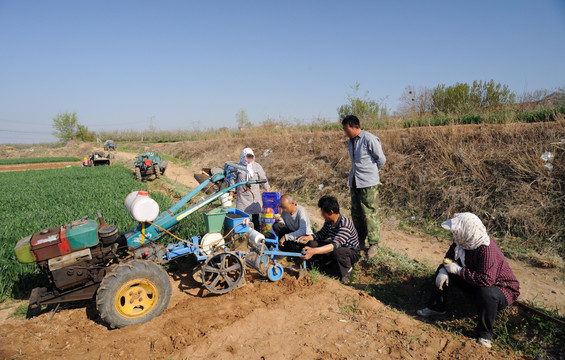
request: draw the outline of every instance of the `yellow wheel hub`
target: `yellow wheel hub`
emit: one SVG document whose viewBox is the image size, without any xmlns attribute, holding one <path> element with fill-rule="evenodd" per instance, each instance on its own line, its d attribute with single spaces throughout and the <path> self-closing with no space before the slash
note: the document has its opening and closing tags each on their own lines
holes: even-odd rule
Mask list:
<svg viewBox="0 0 565 360">
<path fill-rule="evenodd" d="M 158 299 L 158 290 L 155 284 L 151 281 L 147 279 L 135 279 L 129 281 L 122 286 L 117 293 L 115 298 L 114 305 L 119 314 L 128 318 L 136 318 L 144 316 L 152 310 L 157 303 Z"/>
</svg>

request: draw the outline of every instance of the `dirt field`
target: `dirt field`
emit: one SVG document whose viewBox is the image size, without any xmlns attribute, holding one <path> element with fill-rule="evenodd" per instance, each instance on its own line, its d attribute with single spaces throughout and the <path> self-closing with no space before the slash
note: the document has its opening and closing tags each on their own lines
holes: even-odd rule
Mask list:
<svg viewBox="0 0 565 360">
<path fill-rule="evenodd" d="M 291 269 L 278 283 L 269 283 L 249 270 L 246 284 L 226 295 L 218 296 L 203 293 L 189 267 L 170 274 L 174 292 L 169 308 L 159 317 L 147 323 L 111 331 L 101 323 L 92 304 L 62 309 L 48 322 L 51 314 L 47 313 L 33 319 L 7 318 L 8 310 L 0 311 L 0 359 L 77 359 L 190 359 L 194 358 L 239 359 L 463 359 L 520 358 L 512 354 L 507 354 L 485 349 L 472 339 L 440 331 L 414 317 L 395 311 L 364 292 L 323 277 L 314 281 L 309 278 L 298 279 Z M 546 305 L 565 309 L 565 287 L 558 270 L 533 268 L 522 263 L 511 261 L 511 265 L 522 285 L 522 299 L 543 299 Z M 433 238 L 420 237 L 398 231 L 394 225 L 385 222 L 383 244 L 414 259 L 432 264 L 440 262 L 449 244 Z M 196 184 L 192 174 L 208 164 L 194 163 L 187 168 L 170 164 L 166 176 L 193 188 Z M 116 152 L 116 160 L 131 165 L 132 153 Z M 317 209 L 307 206 L 313 222 L 322 225 Z"/>
<path fill-rule="evenodd" d="M 288 274 L 278 283 L 269 283 L 248 273 L 246 284 L 232 292 L 221 296 L 199 296 L 200 289 L 190 273 L 181 271 L 171 274 L 174 292 L 169 308 L 159 317 L 148 323 L 110 331 L 99 322 L 92 305 L 81 308 L 61 310 L 49 323 L 50 313 L 28 320 L 8 319 L 0 328 L 0 358 L 5 359 L 20 355 L 19 359 L 76 359 L 79 353 L 81 359 L 234 359 L 377 359 L 450 359 L 465 358 L 482 359 L 499 358 L 502 354 L 487 350 L 470 339 L 453 337 L 411 317 L 395 312 L 365 293 L 343 285 L 336 281 L 323 278 L 315 282 L 307 278 L 299 279 Z"/>
</svg>

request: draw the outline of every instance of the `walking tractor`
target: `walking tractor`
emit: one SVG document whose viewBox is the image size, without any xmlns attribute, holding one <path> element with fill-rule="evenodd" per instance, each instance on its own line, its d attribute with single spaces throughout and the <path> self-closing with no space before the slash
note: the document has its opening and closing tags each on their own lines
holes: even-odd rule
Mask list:
<svg viewBox="0 0 565 360">
<path fill-rule="evenodd" d="M 159 213 L 159 206 L 146 192 L 140 191 L 129 194 L 125 200 L 126 208 L 139 224 L 132 230 L 120 233 L 115 225 L 106 223 L 98 211 L 98 222 L 85 217 L 63 226 L 47 229 L 23 238 L 16 244 L 15 251 L 18 261 L 22 263 L 37 263 L 41 271 L 47 276 L 48 286 L 33 289 L 30 298 L 30 310 L 36 310 L 43 305 L 90 299 L 94 300 L 101 319 L 113 328 L 143 323 L 159 315 L 167 308 L 172 292 L 169 276 L 160 265 L 176 259 L 190 256 L 196 259 L 201 269 L 201 280 L 204 287 L 213 294 L 224 294 L 236 288 L 244 278 L 247 265 L 272 281 L 279 281 L 284 274 L 284 268 L 277 260 L 281 256 L 300 257 L 301 253 L 279 251 L 278 240 L 273 234 L 264 235 L 253 229 L 249 215 L 236 209 L 217 208 L 207 212 L 205 216 L 207 230 L 206 234 L 196 234 L 188 239 L 181 239 L 170 231 L 191 214 L 219 199 L 226 205 L 229 191 L 239 186 L 251 186 L 265 180 L 242 181 L 229 186 L 229 178 L 239 170 L 247 169 L 233 162 L 226 162 L 223 168 L 213 168 L 209 170 L 210 177 L 166 211 Z M 215 193 L 191 206 L 185 207 L 188 202 L 210 183 L 218 187 Z M 166 235 L 173 236 L 177 241 L 166 246 L 160 245 L 155 241 Z M 301 273 L 305 270 L 306 263 L 302 260 Z"/>
<path fill-rule="evenodd" d="M 141 153 L 136 156 L 134 163 L 134 168 L 135 176 L 138 181 L 142 181 L 142 179 L 149 176 L 154 175 L 157 180 L 160 176 L 164 174 L 168 163 L 163 161 L 160 155 L 152 152 L 147 152 L 145 153 Z"/>
</svg>

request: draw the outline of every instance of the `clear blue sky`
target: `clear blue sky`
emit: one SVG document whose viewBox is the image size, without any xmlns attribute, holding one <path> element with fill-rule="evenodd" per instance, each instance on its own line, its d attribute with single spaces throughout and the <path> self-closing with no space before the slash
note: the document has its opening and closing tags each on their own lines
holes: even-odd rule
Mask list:
<svg viewBox="0 0 565 360">
<path fill-rule="evenodd" d="M 149 128 L 150 118 L 158 129 L 185 129 L 236 126 L 235 114 L 241 108 L 246 109 L 251 122 L 258 124 L 267 118 L 310 121 L 317 116 L 337 121 L 336 108 L 345 103 L 352 84 L 359 81 L 362 92 L 368 91 L 371 98 L 384 99 L 390 110 L 396 110 L 401 93 L 407 85 L 433 87 L 437 85 L 493 79 L 508 86 L 518 94 L 525 90 L 554 89 L 565 85 L 565 0 L 388 1 L 115 1 L 0 0 L 0 143 L 52 141 L 52 117 L 61 112 L 76 112 L 80 122 L 93 130 Z"/>
</svg>

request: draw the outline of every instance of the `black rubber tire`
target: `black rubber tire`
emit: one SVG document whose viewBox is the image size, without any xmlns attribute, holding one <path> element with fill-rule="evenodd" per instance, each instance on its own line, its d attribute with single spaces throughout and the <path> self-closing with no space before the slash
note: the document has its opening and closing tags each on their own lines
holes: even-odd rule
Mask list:
<svg viewBox="0 0 565 360">
<path fill-rule="evenodd" d="M 143 260 L 134 260 L 129 262 L 120 264 L 104 277 L 97 291 L 96 300 L 96 306 L 102 320 L 112 328 L 120 328 L 131 325 L 144 323 L 160 315 L 168 306 L 172 292 L 172 289 L 169 277 L 165 270 L 154 262 Z M 124 304 L 126 299 L 126 295 L 132 296 L 132 290 L 135 296 L 135 289 L 139 289 L 139 284 L 149 284 L 153 291 L 149 293 L 142 293 L 146 297 L 146 301 L 152 303 L 146 308 L 140 305 L 133 308 L 139 313 L 129 317 L 120 310 L 120 306 L 124 308 Z M 136 299 L 131 297 L 130 305 Z M 143 298 L 138 300 L 142 302 Z"/>
<path fill-rule="evenodd" d="M 160 165 L 161 175 L 164 175 L 166 169 L 168 165 L 168 162 L 164 162 Z"/>
<path fill-rule="evenodd" d="M 155 178 L 158 179 L 160 178 L 161 173 L 159 165 L 158 166 L 157 164 L 153 166 L 154 174 L 155 174 Z"/>
<path fill-rule="evenodd" d="M 141 182 L 142 180 L 141 172 L 139 167 L 136 167 L 134 171 L 135 171 L 135 176 L 137 180 Z"/>
</svg>

